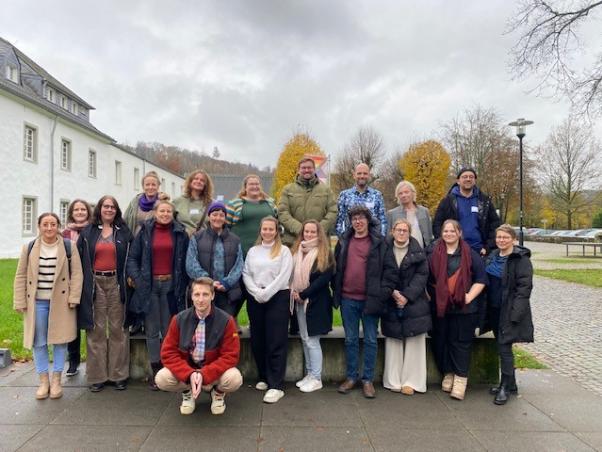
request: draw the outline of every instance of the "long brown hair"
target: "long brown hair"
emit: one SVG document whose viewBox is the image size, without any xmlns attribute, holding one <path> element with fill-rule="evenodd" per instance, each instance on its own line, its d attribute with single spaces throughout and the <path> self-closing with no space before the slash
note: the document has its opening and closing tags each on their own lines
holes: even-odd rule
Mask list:
<svg viewBox="0 0 602 452">
<path fill-rule="evenodd" d="M 206 171 L 199 169 L 190 173 L 187 177 L 184 184 L 184 197 L 188 198 L 192 198 L 192 193 L 191 184 L 192 180 L 199 174 L 203 175 L 205 179 L 205 186 L 201 195 L 201 199 L 207 207 L 212 201 L 213 197 L 214 188 L 212 180 Z"/>
<path fill-rule="evenodd" d="M 89 223 L 92 219 L 92 214 L 93 212 L 91 207 L 89 203 L 81 198 L 77 198 L 71 202 L 68 208 L 67 217 L 67 222 L 70 223 L 75 223 L 75 221 L 73 217 L 73 213 L 75 206 L 76 203 L 80 203 L 84 205 L 87 211 L 88 217 L 87 216 L 87 220 Z"/>
<path fill-rule="evenodd" d="M 315 225 L 317 229 L 318 247 L 318 252 L 316 260 L 316 268 L 319 272 L 323 272 L 333 265 L 334 261 L 330 246 L 329 240 L 325 233 L 323 228 L 318 221 L 311 219 L 303 222 L 301 230 L 291 250 L 293 255 L 298 252 L 302 241 L 305 227 L 307 224 L 311 224 Z"/>
<path fill-rule="evenodd" d="M 260 223 L 259 233 L 256 241 L 255 245 L 262 245 L 261 228 L 264 222 L 270 221 L 274 223 L 276 231 L 276 234 L 274 240 L 274 244 L 271 251 L 270 256 L 271 260 L 275 258 L 280 254 L 282 247 L 282 243 L 281 238 L 279 232 L 279 221 L 275 217 L 271 216 L 267 216 L 262 219 Z"/>
</svg>

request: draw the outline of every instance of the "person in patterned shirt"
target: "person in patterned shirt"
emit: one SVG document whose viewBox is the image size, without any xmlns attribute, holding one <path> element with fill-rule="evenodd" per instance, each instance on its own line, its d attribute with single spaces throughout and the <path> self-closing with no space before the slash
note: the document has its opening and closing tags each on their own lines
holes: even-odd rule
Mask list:
<svg viewBox="0 0 602 452">
<path fill-rule="evenodd" d="M 347 229 L 351 227 L 349 220 L 349 210 L 353 207 L 359 205 L 365 206 L 371 212 L 372 218 L 379 222 L 379 229 L 382 235 L 386 237 L 387 231 L 387 224 L 384 201 L 382 194 L 379 190 L 373 188 L 368 185 L 371 175 L 369 166 L 364 163 L 360 163 L 355 168 L 353 175 L 355 182 L 354 186 L 341 192 L 338 201 L 338 214 L 336 224 L 336 230 L 337 236 L 341 237 Z"/>
</svg>

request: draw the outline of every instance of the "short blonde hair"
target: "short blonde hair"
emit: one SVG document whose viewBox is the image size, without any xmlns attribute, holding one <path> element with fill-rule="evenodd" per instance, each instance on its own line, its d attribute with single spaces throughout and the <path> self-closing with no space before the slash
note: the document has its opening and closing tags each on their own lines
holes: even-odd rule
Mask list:
<svg viewBox="0 0 602 452">
<path fill-rule="evenodd" d="M 391 228 L 391 231 L 393 231 L 399 223 L 404 224 L 408 227 L 410 235 L 412 231 L 412 226 L 409 220 L 402 218 L 400 218 L 394 222 Z"/>
<path fill-rule="evenodd" d="M 509 234 L 514 241 L 517 237 L 516 230 L 509 224 L 501 224 L 496 230 L 496 235 L 498 231 L 499 232 L 503 232 Z"/>
<path fill-rule="evenodd" d="M 395 189 L 395 198 L 397 199 L 398 203 L 401 203 L 399 199 L 398 194 L 401 189 L 405 187 L 409 188 L 412 193 L 413 193 L 413 197 L 412 201 L 416 203 L 416 199 L 417 195 L 415 185 L 410 182 L 405 180 L 401 180 L 397 185 Z"/>
</svg>

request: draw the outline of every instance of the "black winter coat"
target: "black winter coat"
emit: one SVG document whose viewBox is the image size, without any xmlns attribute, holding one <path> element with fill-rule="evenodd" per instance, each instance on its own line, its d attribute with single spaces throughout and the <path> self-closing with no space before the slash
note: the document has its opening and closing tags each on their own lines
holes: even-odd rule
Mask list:
<svg viewBox="0 0 602 452">
<path fill-rule="evenodd" d="M 84 278 L 80 305 L 78 311 L 78 329 L 92 330 L 94 326 L 93 307 L 95 296 L 95 284 L 94 265 L 96 244 L 102 232 L 102 225 L 90 224 L 83 229 L 78 239 L 77 244 L 78 249 L 81 259 Z M 117 262 L 117 279 L 121 302 L 127 304 L 129 299 L 130 291 L 126 282 L 126 262 L 133 236 L 128 227 L 124 223 L 119 226 L 113 225 L 113 237 L 116 248 Z"/>
<path fill-rule="evenodd" d="M 369 233 L 371 240 L 371 244 L 366 271 L 366 300 L 363 314 L 372 315 L 381 315 L 384 311 L 386 303 L 397 283 L 397 267 L 393 253 L 387 246 L 385 241 L 376 222 L 372 220 L 369 225 Z M 336 272 L 334 279 L 334 305 L 337 309 L 341 305 L 342 293 L 342 288 L 347 259 L 349 241 L 354 233 L 353 228 L 349 228 L 339 240 L 335 248 Z"/>
<path fill-rule="evenodd" d="M 306 311 L 306 318 L 308 334 L 310 336 L 324 335 L 332 330 L 333 313 L 332 312 L 333 301 L 330 288 L 330 282 L 334 274 L 334 264 L 322 273 L 313 268 L 309 278 L 310 285 L 298 295 L 303 299 L 309 299 Z"/>
<path fill-rule="evenodd" d="M 502 298 L 500 311 L 498 343 L 506 344 L 520 342 L 533 342 L 534 330 L 530 305 L 530 297 L 533 286 L 532 280 L 533 271 L 530 259 L 531 253 L 529 249 L 515 245 L 512 252 L 508 257 L 502 276 Z M 492 312 L 491 308 L 488 312 L 488 321 L 485 330 L 490 330 Z M 496 249 L 488 259 L 492 259 L 500 251 Z"/>
<path fill-rule="evenodd" d="M 429 272 L 428 262 L 424 251 L 417 241 L 411 236 L 408 251 L 398 269 L 398 282 L 395 288 L 408 300 L 403 310 L 403 316 L 400 320 L 397 314 L 397 304 L 392 297 L 387 300 L 386 311 L 381 318 L 381 327 L 383 336 L 399 339 L 415 336 L 430 331 L 432 326 L 431 310 L 426 292 L 426 288 Z M 393 238 L 388 238 L 387 245 L 393 251 Z"/>
<path fill-rule="evenodd" d="M 495 241 L 495 229 L 500 226 L 501 222 L 490 197 L 481 191 L 475 185 L 474 190 L 477 190 L 478 204 L 478 221 L 482 240 L 488 250 L 492 250 L 496 248 Z M 435 239 L 440 238 L 442 226 L 445 220 L 452 219 L 459 221 L 456 196 L 452 192 L 453 188 L 459 184 L 456 183 L 451 187 L 446 196 L 442 199 L 437 208 L 433 221 L 433 234 Z"/>
<path fill-rule="evenodd" d="M 135 314 L 147 314 L 150 308 L 151 295 L 153 279 L 152 266 L 152 241 L 155 228 L 155 218 L 145 221 L 133 241 L 126 265 L 126 275 L 134 281 L 135 288 L 128 307 L 128 311 Z M 173 242 L 172 282 L 171 289 L 167 295 L 171 314 L 174 315 L 186 308 L 186 293 L 188 282 L 188 276 L 186 272 L 186 256 L 189 239 L 184 226 L 175 219 L 172 223 L 171 233 Z"/>
</svg>

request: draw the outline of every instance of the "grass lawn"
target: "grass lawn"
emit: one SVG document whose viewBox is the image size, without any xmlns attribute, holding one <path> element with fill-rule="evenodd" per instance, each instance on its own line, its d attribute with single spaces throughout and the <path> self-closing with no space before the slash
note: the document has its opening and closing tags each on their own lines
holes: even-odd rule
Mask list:
<svg viewBox="0 0 602 452">
<path fill-rule="evenodd" d="M 602 264 L 602 259 L 597 261 L 592 259 L 599 259 L 597 258 L 589 257 L 581 258 L 557 258 L 541 259 L 540 262 L 554 263 L 561 264 L 583 264 L 598 263 Z"/>
<path fill-rule="evenodd" d="M 587 285 L 593 287 L 602 287 L 602 270 L 598 269 L 557 269 L 551 270 L 535 269 L 534 271 L 536 275 L 560 280 Z"/>
<path fill-rule="evenodd" d="M 537 369 L 545 369 L 548 367 L 539 361 L 532 355 L 523 349 L 518 346 L 514 346 L 513 350 L 515 365 L 516 368 Z"/>
<path fill-rule="evenodd" d="M 31 358 L 31 352 L 22 347 L 22 343 L 23 325 L 22 316 L 13 310 L 13 284 L 17 263 L 17 259 L 0 259 L 0 347 L 10 349 L 13 359 L 27 359 Z"/>
</svg>

